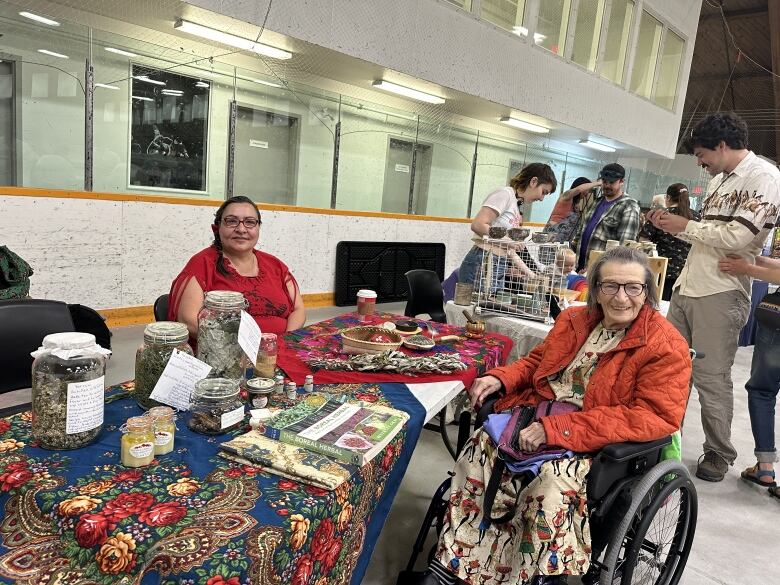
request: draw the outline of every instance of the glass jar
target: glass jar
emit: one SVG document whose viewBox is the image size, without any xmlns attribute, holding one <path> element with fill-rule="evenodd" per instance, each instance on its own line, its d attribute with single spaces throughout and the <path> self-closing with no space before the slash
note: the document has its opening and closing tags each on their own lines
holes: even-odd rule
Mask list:
<svg viewBox="0 0 780 585">
<path fill-rule="evenodd" d="M 153 419 L 148 416 L 129 417 L 122 429 L 123 434 L 121 440 L 121 464 L 126 467 L 135 468 L 149 465 L 155 457 L 155 438 L 153 430 Z"/>
<path fill-rule="evenodd" d="M 255 376 L 263 378 L 273 378 L 276 370 L 278 348 L 277 343 L 277 335 L 272 333 L 263 333 L 261 337 L 260 345 L 254 369 Z"/>
<path fill-rule="evenodd" d="M 239 383 L 235 380 L 224 378 L 207 378 L 197 382 L 191 400 L 187 423 L 188 427 L 195 432 L 210 435 L 218 435 L 236 429 L 242 424 L 244 417 L 244 405 L 239 396 Z"/>
<path fill-rule="evenodd" d="M 175 434 L 176 429 L 175 424 L 175 413 L 174 409 L 167 406 L 157 406 L 149 409 L 147 415 L 152 421 L 152 428 L 154 435 L 154 455 L 163 455 L 171 452 L 174 448 Z"/>
<path fill-rule="evenodd" d="M 204 305 L 198 316 L 197 358 L 213 367 L 208 377 L 239 380 L 243 378 L 245 369 L 249 364 L 238 342 L 238 334 L 242 311 L 246 305 L 243 295 L 239 292 L 225 291 L 210 291 L 205 294 Z"/>
<path fill-rule="evenodd" d="M 106 358 L 111 352 L 96 344 L 94 335 L 80 332 L 68 332 L 48 335 L 44 338 L 42 347 L 31 355 L 35 358 L 32 368 L 32 436 L 43 448 L 59 450 L 80 448 L 93 442 L 102 431 L 104 416 L 105 373 Z"/>
<path fill-rule="evenodd" d="M 135 368 L 135 384 L 133 396 L 141 408 L 148 409 L 161 403 L 151 399 L 150 395 L 162 374 L 175 348 L 189 355 L 193 355 L 193 351 L 187 342 L 188 332 L 186 325 L 176 322 L 162 321 L 149 324 L 145 327 L 143 344 L 136 351 Z"/>
<path fill-rule="evenodd" d="M 251 407 L 257 409 L 267 407 L 270 395 L 274 393 L 275 385 L 275 381 L 270 378 L 252 378 L 246 382 L 248 396 L 248 400 Z"/>
</svg>

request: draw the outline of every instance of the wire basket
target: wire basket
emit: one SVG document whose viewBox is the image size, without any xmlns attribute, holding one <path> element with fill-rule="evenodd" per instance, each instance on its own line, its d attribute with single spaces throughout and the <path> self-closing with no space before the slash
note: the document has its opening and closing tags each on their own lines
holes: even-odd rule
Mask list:
<svg viewBox="0 0 780 585">
<path fill-rule="evenodd" d="M 566 296 L 567 274 L 564 270 L 565 256 L 572 254 L 567 244 L 556 243 L 516 242 L 505 238 L 499 239 L 483 238 L 483 252 L 481 268 L 475 279 L 474 286 L 476 301 L 476 313 L 480 314 L 484 312 L 503 314 L 551 323 L 551 304 Z"/>
</svg>

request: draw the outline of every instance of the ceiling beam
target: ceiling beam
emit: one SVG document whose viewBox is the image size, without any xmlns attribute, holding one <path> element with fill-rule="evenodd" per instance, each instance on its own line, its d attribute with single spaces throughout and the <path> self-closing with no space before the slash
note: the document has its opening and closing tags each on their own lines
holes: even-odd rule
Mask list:
<svg viewBox="0 0 780 585">
<path fill-rule="evenodd" d="M 774 73 L 773 77 L 774 101 L 775 109 L 780 101 L 780 77 L 777 75 L 780 70 L 780 2 L 776 1 L 770 1 L 769 6 L 768 15 L 771 44 L 772 70 Z M 780 156 L 780 127 L 775 132 L 775 140 L 776 148 L 775 155 L 776 161 Z"/>
<path fill-rule="evenodd" d="M 756 7 L 733 10 L 725 10 L 724 13 L 727 19 L 730 20 L 744 18 L 750 18 L 766 14 L 769 9 L 767 6 L 758 6 Z M 721 14 L 719 10 L 712 13 L 704 14 L 700 16 L 700 23 L 721 18 Z M 769 4 L 773 3 L 771 0 Z"/>
<path fill-rule="evenodd" d="M 709 81 L 725 80 L 729 78 L 729 73 L 718 73 L 716 74 L 707 74 L 691 76 L 690 79 L 691 82 Z M 772 73 L 762 70 L 753 71 L 733 74 L 730 79 L 735 80 L 749 78 L 757 78 L 770 76 Z"/>
</svg>

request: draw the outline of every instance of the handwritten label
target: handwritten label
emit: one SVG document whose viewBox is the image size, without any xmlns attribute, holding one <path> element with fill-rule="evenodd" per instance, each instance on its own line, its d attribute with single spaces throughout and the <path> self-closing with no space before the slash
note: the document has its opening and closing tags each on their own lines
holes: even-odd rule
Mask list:
<svg viewBox="0 0 780 585">
<path fill-rule="evenodd" d="M 168 362 L 150 396 L 154 400 L 171 406 L 179 410 L 189 410 L 190 400 L 196 382 L 206 377 L 211 370 L 211 366 L 184 352 L 175 348 Z"/>
<path fill-rule="evenodd" d="M 262 141 L 254 139 L 250 139 L 249 143 L 250 147 L 253 147 L 267 149 L 268 147 L 268 142 L 266 141 Z"/>
<path fill-rule="evenodd" d="M 73 434 L 91 430 L 103 424 L 104 416 L 104 400 L 105 376 L 100 377 L 86 382 L 70 383 L 67 386 L 66 434 Z"/>
<path fill-rule="evenodd" d="M 409 173 L 411 168 L 407 165 L 400 164 L 396 164 L 395 167 L 395 171 L 398 172 Z"/>
<path fill-rule="evenodd" d="M 221 419 L 221 429 L 225 429 L 230 427 L 242 421 L 245 413 L 243 405 L 231 411 L 222 414 Z"/>
<path fill-rule="evenodd" d="M 240 324 L 238 334 L 238 343 L 253 364 L 257 361 L 257 358 L 261 340 L 261 330 L 254 318 L 245 311 L 242 311 Z"/>
</svg>

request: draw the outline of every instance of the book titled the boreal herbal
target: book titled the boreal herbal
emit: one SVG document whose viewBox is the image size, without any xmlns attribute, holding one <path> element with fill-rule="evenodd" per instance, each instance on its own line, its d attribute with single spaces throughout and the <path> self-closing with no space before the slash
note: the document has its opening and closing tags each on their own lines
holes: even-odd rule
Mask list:
<svg viewBox="0 0 780 585">
<path fill-rule="evenodd" d="M 359 404 L 344 402 L 342 397 L 313 393 L 304 396 L 298 404 L 273 417 L 264 425 L 264 435 L 279 441 L 298 446 L 343 462 L 360 466 L 364 465 L 385 447 L 400 430 L 410 416 L 405 412 L 375 404 Z"/>
</svg>

